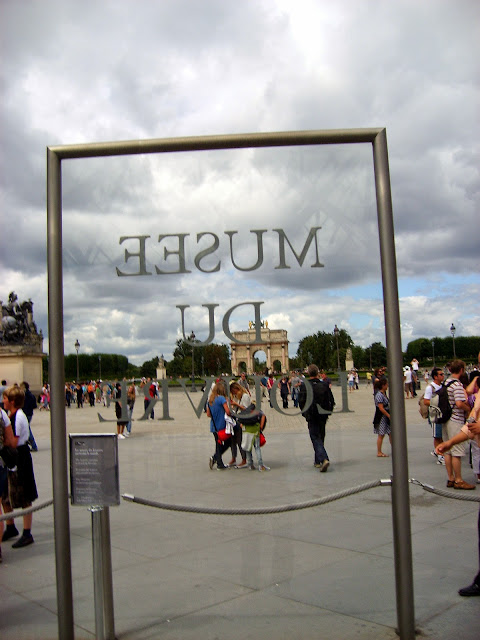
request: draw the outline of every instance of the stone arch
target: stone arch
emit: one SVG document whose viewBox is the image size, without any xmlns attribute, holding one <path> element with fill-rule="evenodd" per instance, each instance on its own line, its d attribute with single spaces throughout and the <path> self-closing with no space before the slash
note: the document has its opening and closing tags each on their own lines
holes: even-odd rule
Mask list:
<svg viewBox="0 0 480 640">
<path fill-rule="evenodd" d="M 266 367 L 272 370 L 274 361 L 278 360 L 281 365 L 281 372 L 286 374 L 289 370 L 288 341 L 287 330 L 273 330 L 266 328 L 261 328 L 261 342 L 257 341 L 255 328 L 251 328 L 247 331 L 241 331 L 233 332 L 233 337 L 241 343 L 234 342 L 230 343 L 231 353 L 232 374 L 237 377 L 240 372 L 239 366 L 241 362 L 245 362 L 247 369 L 246 371 L 248 375 L 254 375 L 254 356 L 257 351 L 264 351 L 266 355 Z"/>
</svg>

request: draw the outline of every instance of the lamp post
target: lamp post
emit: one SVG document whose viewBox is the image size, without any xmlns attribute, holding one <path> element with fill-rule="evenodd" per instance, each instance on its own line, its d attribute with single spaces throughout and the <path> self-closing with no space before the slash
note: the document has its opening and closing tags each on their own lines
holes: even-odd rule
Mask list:
<svg viewBox="0 0 480 640">
<path fill-rule="evenodd" d="M 197 391 L 195 385 L 194 364 L 194 341 L 196 337 L 192 329 L 191 335 L 190 333 L 189 339 L 192 343 L 192 382 L 191 389 L 192 393 Z"/>
<path fill-rule="evenodd" d="M 98 356 L 99 366 L 99 380 L 101 380 L 101 355 Z"/>
<path fill-rule="evenodd" d="M 434 346 L 435 342 L 434 344 L 434 339 L 431 340 L 432 345 L 432 349 L 433 363 L 433 367 L 435 367 L 435 357 Z"/>
<path fill-rule="evenodd" d="M 339 351 L 339 347 L 338 338 L 340 331 L 336 323 L 333 332 L 335 336 L 336 340 L 337 360 L 337 368 L 339 372 L 340 370 L 340 364 Z"/>
<path fill-rule="evenodd" d="M 202 372 L 202 378 L 205 378 L 204 365 L 204 357 L 203 352 L 201 356 Z"/>
<path fill-rule="evenodd" d="M 454 359 L 456 359 L 455 344 L 455 336 L 456 328 L 452 322 L 452 324 L 450 328 L 450 331 L 452 336 L 453 346 L 453 353 Z"/>
<path fill-rule="evenodd" d="M 74 346 L 75 346 L 76 351 L 76 355 L 77 373 L 77 382 L 79 382 L 79 355 L 80 344 L 77 338 Z"/>
</svg>

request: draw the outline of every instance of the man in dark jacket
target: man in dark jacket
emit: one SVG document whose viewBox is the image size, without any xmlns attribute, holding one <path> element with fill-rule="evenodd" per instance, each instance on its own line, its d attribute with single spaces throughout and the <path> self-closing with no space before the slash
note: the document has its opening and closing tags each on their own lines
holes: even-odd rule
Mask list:
<svg viewBox="0 0 480 640">
<path fill-rule="evenodd" d="M 326 472 L 330 464 L 328 456 L 324 446 L 326 424 L 329 414 L 333 410 L 334 402 L 333 395 L 328 384 L 319 379 L 319 370 L 316 365 L 312 364 L 307 368 L 309 379 L 301 384 L 299 396 L 299 405 L 302 411 L 303 416 L 307 421 L 310 437 L 314 451 L 314 465 L 322 472 Z M 307 394 L 306 383 L 312 387 L 313 395 L 313 401 L 307 408 Z M 318 410 L 318 404 L 324 412 Z"/>
<path fill-rule="evenodd" d="M 31 429 L 31 421 L 33 416 L 33 412 L 37 407 L 37 402 L 34 394 L 29 390 L 29 382 L 23 381 L 21 386 L 24 390 L 25 394 L 25 399 L 23 409 L 23 411 L 27 418 L 29 426 L 29 437 L 28 442 L 32 451 L 38 451 L 38 447 L 37 445 Z"/>
</svg>

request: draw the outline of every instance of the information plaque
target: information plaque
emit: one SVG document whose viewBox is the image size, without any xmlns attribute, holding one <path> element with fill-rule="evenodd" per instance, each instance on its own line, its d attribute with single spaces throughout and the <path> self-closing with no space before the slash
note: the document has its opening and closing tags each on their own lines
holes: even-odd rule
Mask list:
<svg viewBox="0 0 480 640">
<path fill-rule="evenodd" d="M 71 505 L 95 506 L 106 507 L 120 504 L 119 474 L 118 461 L 118 441 L 115 434 L 70 434 L 69 438 L 70 444 Z"/>
</svg>

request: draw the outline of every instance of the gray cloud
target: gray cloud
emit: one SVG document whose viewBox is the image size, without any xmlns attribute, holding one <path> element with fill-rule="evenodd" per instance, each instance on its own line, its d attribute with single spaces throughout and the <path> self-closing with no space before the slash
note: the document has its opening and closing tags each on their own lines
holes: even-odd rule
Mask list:
<svg viewBox="0 0 480 640">
<path fill-rule="evenodd" d="M 67 143 L 255 131 L 387 126 L 399 277 L 411 287 L 401 300 L 403 342 L 422 335 L 445 335 L 452 320 L 463 334 L 479 334 L 478 289 L 461 281 L 478 272 L 480 159 L 477 119 L 479 100 L 476 29 L 480 16 L 479 3 L 439 1 L 434 4 L 409 1 L 357 3 L 260 2 L 226 3 L 221 1 L 140 3 L 9 0 L 0 5 L 1 69 L 0 191 L 3 208 L 2 250 L 3 298 L 12 290 L 35 301 L 35 320 L 47 335 L 46 270 L 46 146 Z M 380 271 L 372 156 L 370 145 L 305 149 L 267 149 L 66 161 L 63 165 L 65 304 L 65 342 L 68 348 L 78 338 L 87 351 L 121 351 L 139 363 L 162 351 L 168 358 L 180 328 L 175 304 L 189 304 L 189 330 L 208 331 L 203 303 L 218 303 L 217 339 L 224 341 L 220 315 L 242 300 L 265 300 L 264 313 L 287 328 L 293 344 L 308 333 L 342 325 L 361 344 L 384 339 L 382 300 L 371 292 L 379 289 Z M 281 227 L 299 253 L 312 226 L 322 226 L 318 233 L 320 268 L 309 268 L 315 256 L 311 247 L 301 269 L 287 247 L 290 270 L 278 270 L 278 237 L 272 230 Z M 125 249 L 134 252 L 134 242 L 120 243 L 120 236 L 148 235 L 148 278 L 118 278 L 114 268 L 124 263 Z M 155 265 L 175 268 L 174 240 L 158 242 L 158 235 L 186 233 L 187 275 L 155 275 Z M 253 229 L 266 229 L 262 270 L 242 272 L 232 268 L 226 230 L 238 230 L 234 243 L 236 260 L 241 266 L 255 263 L 257 253 Z M 210 235 L 196 242 L 200 232 L 216 233 L 221 244 L 215 254 L 202 260 L 206 269 L 221 261 L 221 271 L 207 275 L 196 270 L 193 257 L 212 240 Z M 246 307 L 232 317 L 232 324 L 242 329 L 252 315 Z M 446 283 L 440 297 L 434 289 L 439 280 Z"/>
</svg>

